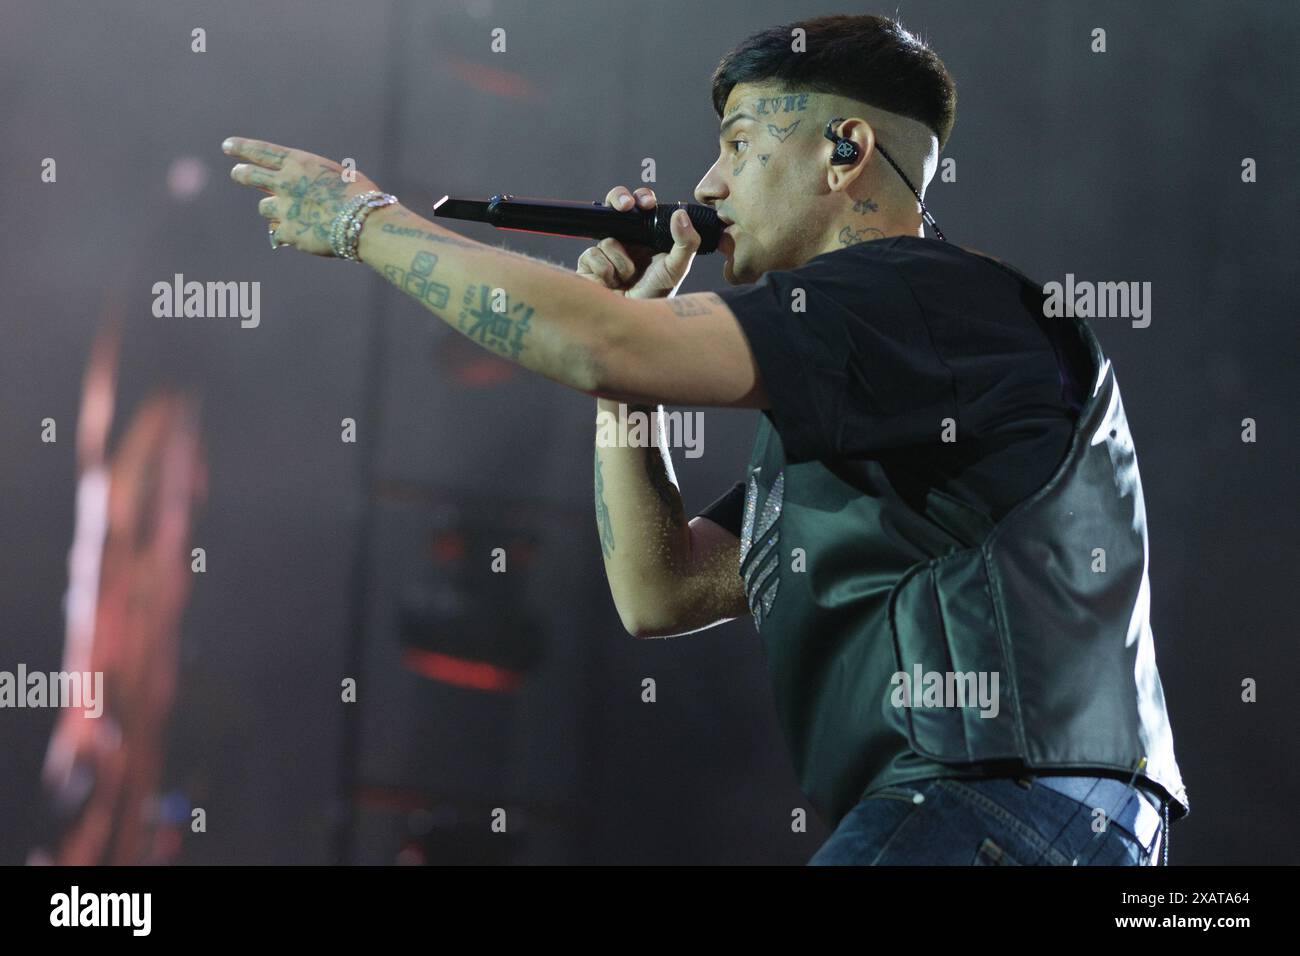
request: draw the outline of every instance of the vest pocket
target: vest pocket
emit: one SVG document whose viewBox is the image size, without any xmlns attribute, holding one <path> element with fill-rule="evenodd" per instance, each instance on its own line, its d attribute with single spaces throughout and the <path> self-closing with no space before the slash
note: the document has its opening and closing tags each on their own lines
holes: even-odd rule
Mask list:
<svg viewBox="0 0 1300 956">
<path fill-rule="evenodd" d="M 889 597 L 889 618 L 896 668 L 883 708 L 890 724 L 905 733 L 914 751 L 941 762 L 958 763 L 1020 758 L 1020 728 L 1011 679 L 981 550 L 967 549 L 912 567 L 895 585 Z"/>
</svg>

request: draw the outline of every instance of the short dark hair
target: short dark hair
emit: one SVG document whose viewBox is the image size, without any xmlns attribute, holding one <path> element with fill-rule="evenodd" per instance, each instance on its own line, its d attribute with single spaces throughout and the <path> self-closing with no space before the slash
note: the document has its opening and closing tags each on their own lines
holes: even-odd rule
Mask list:
<svg viewBox="0 0 1300 956">
<path fill-rule="evenodd" d="M 882 16 L 834 14 L 768 28 L 747 38 L 720 61 L 711 78 L 713 107 L 720 118 L 735 84 L 776 81 L 783 90 L 827 93 L 844 96 L 920 122 L 936 134 L 940 150 L 945 146 L 955 119 L 956 87 L 941 59 L 927 45 L 895 21 Z M 806 52 L 792 51 L 792 31 L 798 27 L 806 31 Z"/>
</svg>

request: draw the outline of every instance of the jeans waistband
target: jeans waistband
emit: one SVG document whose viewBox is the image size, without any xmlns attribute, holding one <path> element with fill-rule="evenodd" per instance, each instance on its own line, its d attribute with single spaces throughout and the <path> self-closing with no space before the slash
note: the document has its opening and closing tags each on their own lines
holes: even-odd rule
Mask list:
<svg viewBox="0 0 1300 956">
<path fill-rule="evenodd" d="M 1102 807 L 1108 821 L 1133 837 L 1142 846 L 1144 853 L 1151 853 L 1156 844 L 1163 822 L 1159 798 L 1136 783 L 1132 786 L 1113 778 L 1101 777 L 1047 775 L 1031 777 L 1033 783 L 1059 792 L 1091 807 Z"/>
</svg>

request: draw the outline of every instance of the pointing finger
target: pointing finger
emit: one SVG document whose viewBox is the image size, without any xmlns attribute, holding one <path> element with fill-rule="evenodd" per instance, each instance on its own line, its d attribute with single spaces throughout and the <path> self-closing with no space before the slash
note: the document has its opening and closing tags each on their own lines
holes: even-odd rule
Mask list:
<svg viewBox="0 0 1300 956">
<path fill-rule="evenodd" d="M 225 140 L 222 145 L 223 151 L 230 155 L 269 169 L 276 170 L 281 168 L 290 151 L 288 148 L 263 141 L 232 137 Z"/>
<path fill-rule="evenodd" d="M 277 185 L 277 180 L 274 173 L 260 166 L 246 163 L 241 163 L 234 166 L 231 171 L 231 179 L 240 184 L 261 188 L 273 191 Z"/>
</svg>

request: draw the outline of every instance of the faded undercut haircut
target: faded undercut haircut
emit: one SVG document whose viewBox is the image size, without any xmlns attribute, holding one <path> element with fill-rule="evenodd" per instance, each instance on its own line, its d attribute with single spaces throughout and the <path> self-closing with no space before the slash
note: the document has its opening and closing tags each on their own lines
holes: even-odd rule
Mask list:
<svg viewBox="0 0 1300 956">
<path fill-rule="evenodd" d="M 955 120 L 956 92 L 954 82 L 940 58 L 927 45 L 892 19 L 875 15 L 829 15 L 769 28 L 747 38 L 720 61 L 711 79 L 713 105 L 720 119 L 734 85 L 745 83 L 775 83 L 785 91 L 821 92 L 846 97 L 924 124 L 936 135 L 940 151 L 944 148 Z M 792 50 L 795 28 L 806 30 L 805 52 Z"/>
</svg>

